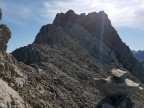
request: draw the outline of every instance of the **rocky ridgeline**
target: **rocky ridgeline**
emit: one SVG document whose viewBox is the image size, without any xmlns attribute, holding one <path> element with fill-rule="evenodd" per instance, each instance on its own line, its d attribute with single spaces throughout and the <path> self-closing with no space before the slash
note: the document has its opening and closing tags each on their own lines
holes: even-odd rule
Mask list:
<svg viewBox="0 0 144 108">
<path fill-rule="evenodd" d="M 136 83 L 133 81 L 127 78 L 127 72 L 125 71 L 123 71 L 119 69 L 113 69 L 111 74 L 112 75 L 104 79 L 94 79 L 96 83 L 97 87 L 100 91 L 102 95 L 106 96 L 105 98 L 100 101 L 96 107 L 97 108 L 134 108 L 134 104 L 128 96 L 136 91 L 143 90 L 143 88 L 137 83 Z"/>
</svg>

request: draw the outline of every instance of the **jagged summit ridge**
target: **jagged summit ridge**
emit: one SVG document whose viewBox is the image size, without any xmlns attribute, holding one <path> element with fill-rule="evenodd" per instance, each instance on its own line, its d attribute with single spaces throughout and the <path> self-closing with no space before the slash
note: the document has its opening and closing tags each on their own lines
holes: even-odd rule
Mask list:
<svg viewBox="0 0 144 108">
<path fill-rule="evenodd" d="M 67 11 L 64 15 L 64 13 L 58 13 L 55 18 L 53 22 L 53 24 L 58 26 L 63 27 L 67 25 L 67 23 L 76 23 L 81 25 L 87 29 L 91 32 L 97 32 L 97 35 L 101 33 L 98 33 L 101 28 L 102 27 L 98 27 L 103 25 L 100 23 L 104 22 L 102 20 L 104 19 L 105 20 L 104 23 L 106 24 L 104 24 L 105 26 L 108 22 L 109 23 L 111 27 L 110 20 L 108 18 L 107 14 L 103 11 L 102 11 L 98 13 L 95 12 L 89 13 L 87 15 L 83 13 L 79 15 L 74 12 L 73 10 L 71 10 Z"/>
</svg>

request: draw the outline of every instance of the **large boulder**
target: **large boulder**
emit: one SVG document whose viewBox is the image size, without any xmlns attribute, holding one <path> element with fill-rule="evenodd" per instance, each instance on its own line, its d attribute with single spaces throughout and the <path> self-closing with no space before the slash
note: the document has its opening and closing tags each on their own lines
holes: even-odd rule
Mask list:
<svg viewBox="0 0 144 108">
<path fill-rule="evenodd" d="M 116 79 L 120 80 L 124 80 L 126 77 L 128 73 L 126 72 L 128 71 L 124 71 L 119 69 L 112 69 L 112 71 L 111 75 Z"/>
</svg>

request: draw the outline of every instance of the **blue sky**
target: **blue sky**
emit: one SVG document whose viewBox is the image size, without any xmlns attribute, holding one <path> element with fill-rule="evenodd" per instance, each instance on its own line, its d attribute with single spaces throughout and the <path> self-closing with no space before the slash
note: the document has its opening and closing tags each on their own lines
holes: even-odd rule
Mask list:
<svg viewBox="0 0 144 108">
<path fill-rule="evenodd" d="M 0 22 L 6 24 L 10 29 L 12 33 L 12 37 L 9 42 L 7 52 L 10 52 L 17 48 L 31 44 L 34 40 L 36 35 L 39 31 L 42 25 L 44 25 L 52 22 L 56 14 L 56 13 L 65 12 L 70 9 L 73 9 L 76 13 L 80 14 L 81 13 L 87 13 L 96 11 L 97 12 L 105 10 L 104 11 L 108 14 L 110 20 L 111 20 L 112 24 L 116 29 L 119 35 L 122 39 L 131 49 L 136 50 L 143 50 L 144 48 L 144 1 L 142 0 L 132 0 L 128 1 L 124 0 L 84 0 L 86 1 L 80 0 L 0 0 L 0 7 L 2 8 L 3 12 L 3 18 Z"/>
</svg>

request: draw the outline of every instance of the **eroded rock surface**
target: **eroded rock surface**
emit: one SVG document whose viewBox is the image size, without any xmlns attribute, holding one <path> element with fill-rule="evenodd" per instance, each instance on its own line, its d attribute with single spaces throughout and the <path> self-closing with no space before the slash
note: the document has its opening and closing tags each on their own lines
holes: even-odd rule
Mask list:
<svg viewBox="0 0 144 108">
<path fill-rule="evenodd" d="M 0 80 L 0 108 L 15 108 L 16 107 L 21 108 L 25 108 L 26 105 L 23 99 L 19 94 L 19 93 L 9 86 L 7 82 L 6 82 L 1 79 Z"/>
</svg>

